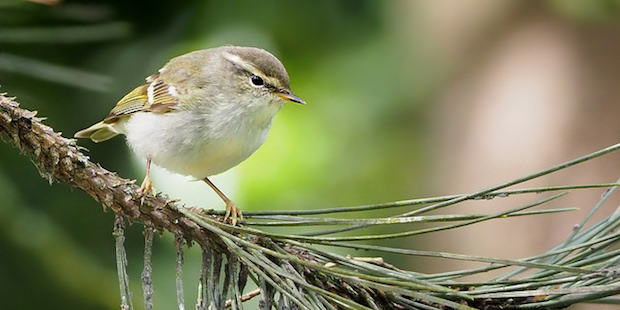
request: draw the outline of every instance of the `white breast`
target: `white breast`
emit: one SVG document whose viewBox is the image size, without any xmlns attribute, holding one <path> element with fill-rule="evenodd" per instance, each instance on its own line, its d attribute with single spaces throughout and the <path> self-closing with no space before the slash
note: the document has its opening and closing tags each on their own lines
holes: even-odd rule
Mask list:
<svg viewBox="0 0 620 310">
<path fill-rule="evenodd" d="M 132 115 L 124 125 L 128 143 L 137 154 L 150 159 L 157 165 L 175 173 L 192 176 L 198 179 L 221 173 L 237 165 L 246 159 L 260 147 L 266 139 L 272 118 L 283 104 L 277 102 L 263 107 L 259 113 L 246 113 L 249 111 L 226 107 L 217 107 L 202 111 L 175 111 L 167 113 L 161 113 L 139 112 Z"/>
</svg>

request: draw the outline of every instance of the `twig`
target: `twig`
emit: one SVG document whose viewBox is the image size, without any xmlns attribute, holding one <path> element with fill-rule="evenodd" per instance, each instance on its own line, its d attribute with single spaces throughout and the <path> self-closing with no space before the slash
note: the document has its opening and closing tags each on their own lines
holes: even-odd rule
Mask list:
<svg viewBox="0 0 620 310">
<path fill-rule="evenodd" d="M 125 225 L 125 220 L 122 215 L 116 214 L 113 233 L 116 245 L 116 255 L 117 269 L 121 298 L 121 310 L 133 310 L 132 300 L 132 294 L 129 287 L 129 277 L 127 273 L 127 258 L 124 243 L 125 238 L 124 233 Z"/>
<path fill-rule="evenodd" d="M 175 280 L 176 288 L 177 302 L 179 310 L 185 310 L 184 292 L 183 285 L 183 274 L 184 254 L 183 249 L 184 241 L 181 235 L 175 236 L 176 258 L 176 265 L 175 263 L 176 269 Z"/>
<path fill-rule="evenodd" d="M 259 295 L 260 295 L 261 291 L 260 289 L 256 289 L 254 290 L 249 292 L 241 296 L 241 301 L 244 302 L 249 300 Z M 225 308 L 230 308 L 232 304 L 232 300 L 227 300 L 225 306 L 227 307 Z"/>
<path fill-rule="evenodd" d="M 152 279 L 152 253 L 153 237 L 154 233 L 152 227 L 146 226 L 144 230 L 145 243 L 144 258 L 144 264 L 143 271 L 141 276 L 142 282 L 143 295 L 144 303 L 145 310 L 153 310 L 153 295 L 154 293 Z"/>
</svg>

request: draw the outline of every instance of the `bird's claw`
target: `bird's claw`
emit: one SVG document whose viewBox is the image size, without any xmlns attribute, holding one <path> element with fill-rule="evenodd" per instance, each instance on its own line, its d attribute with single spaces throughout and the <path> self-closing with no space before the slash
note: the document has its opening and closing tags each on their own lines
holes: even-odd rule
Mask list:
<svg viewBox="0 0 620 310">
<path fill-rule="evenodd" d="M 225 222 L 229 220 L 230 218 L 232 226 L 236 226 L 238 219 L 243 221 L 243 215 L 241 209 L 236 206 L 232 201 L 227 201 L 226 204 L 226 211 L 224 219 Z"/>
</svg>

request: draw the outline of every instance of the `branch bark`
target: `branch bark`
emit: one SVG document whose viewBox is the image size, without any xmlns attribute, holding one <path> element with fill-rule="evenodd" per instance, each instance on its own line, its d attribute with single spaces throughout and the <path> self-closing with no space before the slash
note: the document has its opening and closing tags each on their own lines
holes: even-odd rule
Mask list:
<svg viewBox="0 0 620 310">
<path fill-rule="evenodd" d="M 176 211 L 175 202 L 160 196 L 147 195 L 144 197 L 138 194 L 138 187 L 133 181 L 119 177 L 116 173 L 106 170 L 98 164 L 91 162 L 74 139 L 67 139 L 42 122 L 44 118 L 36 117 L 37 112 L 21 109 L 18 102 L 4 94 L 0 94 L 0 135 L 32 159 L 40 174 L 51 183 L 54 181 L 63 182 L 73 187 L 81 189 L 103 204 L 104 210 L 108 208 L 132 221 L 138 220 L 159 231 L 167 230 L 176 235 L 183 236 L 188 243 L 194 241 L 202 245 L 217 241 L 212 234 L 202 229 L 195 223 Z"/>
</svg>

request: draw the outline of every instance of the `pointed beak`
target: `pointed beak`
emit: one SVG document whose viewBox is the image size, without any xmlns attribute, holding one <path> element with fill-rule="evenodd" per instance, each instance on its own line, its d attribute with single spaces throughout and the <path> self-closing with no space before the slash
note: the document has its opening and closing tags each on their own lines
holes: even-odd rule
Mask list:
<svg viewBox="0 0 620 310">
<path fill-rule="evenodd" d="M 286 89 L 282 89 L 275 92 L 275 94 L 279 96 L 281 98 L 288 101 L 295 102 L 301 104 L 306 104 L 306 102 L 301 98 L 296 95 L 293 94 L 290 90 Z"/>
</svg>

